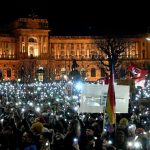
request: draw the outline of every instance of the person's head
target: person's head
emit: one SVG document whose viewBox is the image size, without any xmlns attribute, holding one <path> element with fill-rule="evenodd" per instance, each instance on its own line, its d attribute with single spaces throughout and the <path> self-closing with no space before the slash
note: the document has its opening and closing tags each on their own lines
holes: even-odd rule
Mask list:
<svg viewBox="0 0 150 150">
<path fill-rule="evenodd" d="M 120 130 L 118 132 L 117 130 L 117 135 L 116 136 L 118 144 L 119 142 L 120 144 L 125 142 L 125 138 L 126 138 L 124 131 Z"/>
<path fill-rule="evenodd" d="M 13 134 L 13 130 L 11 126 L 7 126 L 3 128 L 2 133 L 5 135 L 12 135 Z"/>
<path fill-rule="evenodd" d="M 91 137 L 93 137 L 95 132 L 95 128 L 92 126 L 88 126 L 86 129 L 86 136 Z"/>
<path fill-rule="evenodd" d="M 128 124 L 128 120 L 125 118 L 121 118 L 119 122 L 119 127 L 123 129 L 123 128 L 127 128 Z"/>
<path fill-rule="evenodd" d="M 128 129 L 128 136 L 135 136 L 136 126 L 137 125 L 133 124 L 129 126 Z"/>
<path fill-rule="evenodd" d="M 76 136 L 79 137 L 81 133 L 80 129 L 81 131 L 80 124 L 79 120 L 75 119 L 74 119 L 70 122 L 69 129 L 68 127 L 69 132 L 70 132 Z"/>
<path fill-rule="evenodd" d="M 32 143 L 33 139 L 32 141 L 33 138 L 31 133 L 25 132 L 24 132 L 22 136 L 22 142 L 23 144 L 27 144 L 27 145 Z"/>
<path fill-rule="evenodd" d="M 36 122 L 32 124 L 31 129 L 33 132 L 41 133 L 43 128 L 43 124 L 39 122 Z"/>
<path fill-rule="evenodd" d="M 142 134 L 144 131 L 144 129 L 142 128 L 138 128 L 135 130 L 135 134 L 138 135 Z"/>
</svg>

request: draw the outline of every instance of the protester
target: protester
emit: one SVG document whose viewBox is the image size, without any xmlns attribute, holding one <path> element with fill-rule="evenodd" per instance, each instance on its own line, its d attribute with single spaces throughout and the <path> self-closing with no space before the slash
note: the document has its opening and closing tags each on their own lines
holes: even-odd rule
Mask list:
<svg viewBox="0 0 150 150">
<path fill-rule="evenodd" d="M 68 130 L 64 139 L 64 150 L 68 149 L 69 150 L 80 150 L 79 147 L 79 142 L 81 131 L 80 124 L 79 120 L 75 119 L 71 120 L 71 121 L 69 125 Z"/>
<path fill-rule="evenodd" d="M 95 133 L 96 129 L 94 126 L 88 126 L 86 129 L 85 133 L 81 136 L 80 143 L 80 150 L 98 150 L 102 149 L 102 139 L 101 141 L 100 137 L 95 136 L 98 134 Z"/>
</svg>

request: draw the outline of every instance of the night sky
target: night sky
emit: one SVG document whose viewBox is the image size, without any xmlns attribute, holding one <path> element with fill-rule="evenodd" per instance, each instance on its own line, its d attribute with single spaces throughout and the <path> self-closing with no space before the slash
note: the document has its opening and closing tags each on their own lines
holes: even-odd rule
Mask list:
<svg viewBox="0 0 150 150">
<path fill-rule="evenodd" d="M 36 1 L 30 0 L 20 0 L 20 2 L 14 1 L 9 1 L 5 0 L 0 10 L 0 26 L 6 26 L 11 21 L 20 17 L 26 17 L 30 14 L 32 9 L 40 18 L 47 18 L 49 21 L 49 27 L 52 31 L 51 30 L 51 34 L 58 35 L 94 35 L 117 34 L 139 34 L 147 32 L 147 29 L 150 24 L 150 11 L 149 4 L 135 1 L 136 2 L 126 0 L 126 1 L 121 0 L 120 2 L 110 0 L 110 2 L 106 0 L 102 1 L 102 0 L 91 0 L 86 1 L 82 0 L 78 1 L 79 0 L 70 0 L 69 2 L 60 0 L 40 0 Z"/>
</svg>

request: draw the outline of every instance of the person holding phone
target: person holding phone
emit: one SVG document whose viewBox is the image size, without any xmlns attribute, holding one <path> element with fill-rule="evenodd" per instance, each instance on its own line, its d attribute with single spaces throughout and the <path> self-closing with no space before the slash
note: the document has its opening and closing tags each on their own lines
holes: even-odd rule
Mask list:
<svg viewBox="0 0 150 150">
<path fill-rule="evenodd" d="M 80 150 L 79 147 L 79 143 L 80 133 L 81 135 L 80 130 L 80 123 L 78 119 L 73 119 L 70 123 L 68 129 L 68 130 L 64 139 L 64 150 L 68 149 L 69 150 Z"/>
</svg>

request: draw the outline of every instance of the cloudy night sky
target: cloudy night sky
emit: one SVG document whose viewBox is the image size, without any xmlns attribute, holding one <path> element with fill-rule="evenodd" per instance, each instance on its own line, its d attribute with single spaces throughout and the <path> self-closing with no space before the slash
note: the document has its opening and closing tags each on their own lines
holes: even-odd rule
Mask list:
<svg viewBox="0 0 150 150">
<path fill-rule="evenodd" d="M 2 7 L 1 4 L 0 15 L 0 27 L 5 26 L 11 21 L 20 17 L 28 17 L 32 10 L 41 18 L 47 18 L 49 21 L 49 26 L 51 30 L 51 34 L 63 35 L 67 34 L 68 35 L 88 35 L 92 34 L 97 35 L 103 35 L 108 33 L 119 34 L 138 34 L 147 32 L 147 29 L 150 24 L 150 11 L 148 7 L 149 5 L 146 3 L 136 2 L 138 1 L 132 2 L 127 0 L 118 2 L 116 1 L 100 1 L 96 0 L 86 1 L 70 0 L 69 2 L 60 0 L 61 1 L 55 0 L 56 1 L 48 0 L 40 0 L 40 2 L 31 0 L 22 0 L 18 3 L 17 1 L 10 1 L 5 0 Z"/>
</svg>

